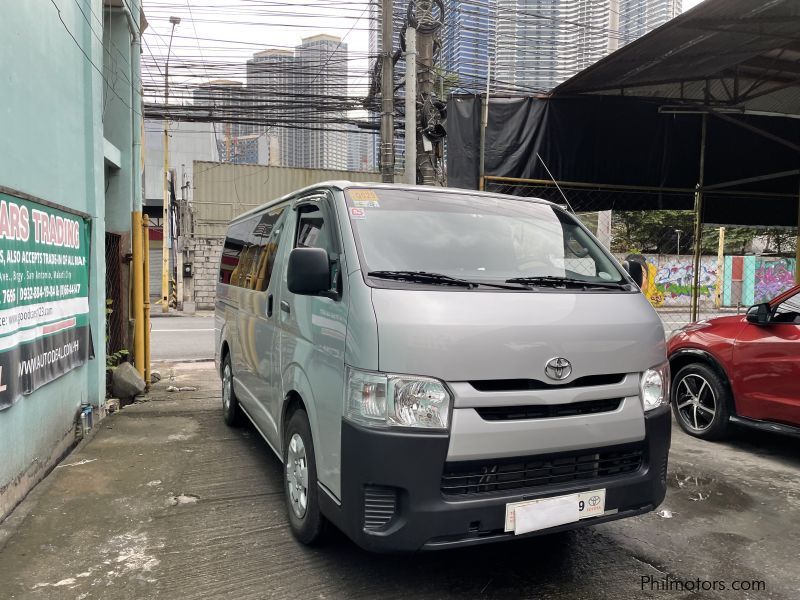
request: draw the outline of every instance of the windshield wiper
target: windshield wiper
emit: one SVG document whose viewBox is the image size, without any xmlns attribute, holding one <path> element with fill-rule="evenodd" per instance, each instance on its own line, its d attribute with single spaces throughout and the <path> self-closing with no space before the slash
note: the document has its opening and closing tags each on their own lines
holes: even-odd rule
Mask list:
<svg viewBox="0 0 800 600">
<path fill-rule="evenodd" d="M 422 271 L 373 271 L 366 274 L 370 277 L 403 281 L 410 281 L 420 283 L 460 286 L 470 288 L 477 287 L 478 284 L 467 280 L 452 277 L 447 275 Z"/>
<path fill-rule="evenodd" d="M 564 286 L 579 286 L 585 288 L 620 289 L 629 291 L 631 289 L 628 283 L 606 282 L 594 282 L 575 278 L 554 276 L 533 276 L 531 277 L 519 277 L 506 280 L 506 283 L 513 283 L 536 286 L 549 286 L 553 287 Z"/>
<path fill-rule="evenodd" d="M 372 271 L 367 274 L 368 276 L 383 279 L 389 279 L 401 281 L 408 281 L 436 285 L 449 285 L 465 287 L 472 289 L 482 286 L 512 290 L 523 290 L 528 289 L 527 286 L 511 285 L 479 281 L 473 281 L 457 278 L 443 274 L 421 271 Z"/>
</svg>

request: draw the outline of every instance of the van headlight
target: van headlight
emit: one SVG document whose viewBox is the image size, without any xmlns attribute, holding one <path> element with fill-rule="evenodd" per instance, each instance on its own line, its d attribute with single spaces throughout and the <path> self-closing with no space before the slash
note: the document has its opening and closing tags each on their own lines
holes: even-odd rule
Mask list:
<svg viewBox="0 0 800 600">
<path fill-rule="evenodd" d="M 669 403 L 670 368 L 668 362 L 661 365 L 646 370 L 642 375 L 640 385 L 643 407 L 645 412 L 649 411 Z"/>
<path fill-rule="evenodd" d="M 401 427 L 446 430 L 449 425 L 451 397 L 443 383 L 433 378 L 368 372 L 348 367 L 345 403 L 345 417 L 354 422 L 371 427 Z"/>
</svg>

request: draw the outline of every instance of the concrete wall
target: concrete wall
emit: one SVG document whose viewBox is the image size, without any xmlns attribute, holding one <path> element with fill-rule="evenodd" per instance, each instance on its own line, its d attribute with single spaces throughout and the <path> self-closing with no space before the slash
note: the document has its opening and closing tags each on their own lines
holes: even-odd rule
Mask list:
<svg viewBox="0 0 800 600">
<path fill-rule="evenodd" d="M 0 21 L 0 77 L 3 92 L 0 104 L 0 128 L 5 142 L 0 150 L 0 186 L 91 215 L 92 226 L 90 270 L 90 316 L 95 358 L 0 412 L 0 521 L 45 473 L 74 440 L 73 426 L 80 404 L 87 401 L 98 407 L 105 399 L 105 281 L 104 240 L 107 214 L 114 215 L 115 228 L 126 230 L 125 213 L 129 223 L 131 195 L 123 190 L 106 205 L 104 124 L 114 133 L 117 144 L 130 148 L 130 140 L 125 138 L 123 125 L 111 127 L 118 119 L 130 123 L 130 112 L 116 110 L 114 95 L 105 93 L 103 78 L 98 71 L 104 69 L 103 27 L 93 15 L 103 15 L 103 0 L 55 0 L 59 10 L 49 2 L 12 2 L 4 4 Z M 115 37 L 118 48 L 124 51 L 129 44 L 125 35 Z M 124 195 L 126 204 L 117 212 L 116 205 Z M 139 0 L 127 1 L 138 12 Z M 125 20 L 120 12 L 109 21 Z"/>
<path fill-rule="evenodd" d="M 194 301 L 198 309 L 210 310 L 214 308 L 220 259 L 224 242 L 223 238 L 190 238 L 186 244 L 187 254 L 192 257 L 193 271 L 193 277 L 191 281 L 185 283 L 186 291 Z"/>
</svg>

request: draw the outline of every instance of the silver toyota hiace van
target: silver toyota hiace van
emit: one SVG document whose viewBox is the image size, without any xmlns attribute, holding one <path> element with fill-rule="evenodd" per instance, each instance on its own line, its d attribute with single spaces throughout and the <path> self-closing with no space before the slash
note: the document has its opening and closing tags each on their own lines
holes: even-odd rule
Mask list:
<svg viewBox="0 0 800 600">
<path fill-rule="evenodd" d="M 664 499 L 671 426 L 664 330 L 656 313 L 626 271 L 571 214 L 546 201 L 451 189 L 334 182 L 310 187 L 248 212 L 230 223 L 221 259 L 216 304 L 216 353 L 222 382 L 224 419 L 232 425 L 249 418 L 284 465 L 284 487 L 291 530 L 306 544 L 318 539 L 326 522 L 332 522 L 362 547 L 375 551 L 434 549 L 498 541 L 600 523 L 652 511 Z"/>
</svg>

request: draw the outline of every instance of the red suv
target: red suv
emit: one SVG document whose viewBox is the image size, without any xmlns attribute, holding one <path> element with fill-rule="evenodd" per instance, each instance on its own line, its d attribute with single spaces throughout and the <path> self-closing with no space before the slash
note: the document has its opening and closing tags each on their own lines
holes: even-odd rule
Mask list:
<svg viewBox="0 0 800 600">
<path fill-rule="evenodd" d="M 668 354 L 673 375 L 671 396 L 673 411 L 679 426 L 688 434 L 705 439 L 719 439 L 726 434 L 732 422 L 754 426 L 766 430 L 800 435 L 800 285 L 786 292 L 770 302 L 751 307 L 745 315 L 727 316 L 691 324 L 676 332 L 668 342 Z"/>
</svg>

